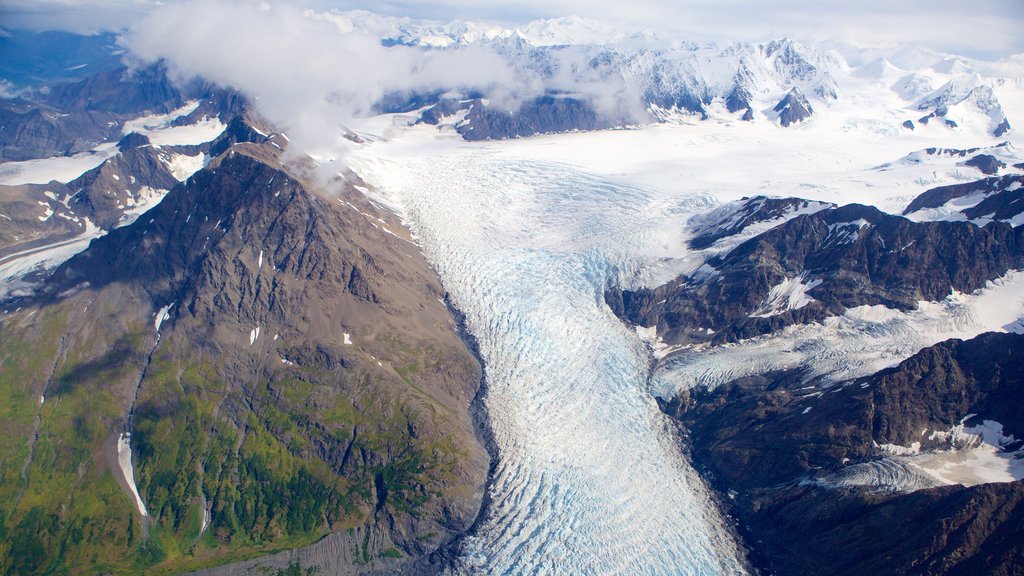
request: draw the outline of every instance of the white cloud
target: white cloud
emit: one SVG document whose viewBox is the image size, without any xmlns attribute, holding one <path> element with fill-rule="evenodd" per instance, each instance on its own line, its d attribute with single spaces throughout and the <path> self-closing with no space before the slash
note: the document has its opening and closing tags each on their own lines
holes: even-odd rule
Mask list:
<svg viewBox="0 0 1024 576">
<path fill-rule="evenodd" d="M 937 50 L 990 59 L 1024 52 L 1024 2 L 1018 0 L 861 0 L 857 2 L 827 0 L 633 0 L 626 2 L 595 2 L 591 0 L 501 0 L 482 2 L 475 0 L 304 0 L 304 5 L 318 10 L 366 9 L 385 14 L 444 20 L 467 19 L 494 21 L 517 26 L 533 19 L 576 15 L 606 21 L 616 25 L 680 33 L 695 39 L 763 40 L 785 36 L 807 39 L 824 38 L 858 44 L 916 44 Z M 80 31 L 100 29 L 119 30 L 159 5 L 177 3 L 182 0 L 5 0 L 0 6 L 0 19 L 5 26 L 70 29 Z"/>
<path fill-rule="evenodd" d="M 167 5 L 152 12 L 122 38 L 122 42 L 136 58 L 146 62 L 164 58 L 173 74 L 183 78 L 198 76 L 238 89 L 254 100 L 260 113 L 288 133 L 297 148 L 306 151 L 335 149 L 344 144 L 344 127 L 352 118 L 369 114 L 374 104 L 385 94 L 395 92 L 458 89 L 505 95 L 507 106 L 540 93 L 542 86 L 530 73 L 513 68 L 507 60 L 480 46 L 451 51 L 430 51 L 402 46 L 387 48 L 381 45 L 380 38 L 357 30 L 342 31 L 331 19 L 318 17 L 291 4 L 242 3 L 219 0 L 198 0 L 189 3 Z"/>
</svg>

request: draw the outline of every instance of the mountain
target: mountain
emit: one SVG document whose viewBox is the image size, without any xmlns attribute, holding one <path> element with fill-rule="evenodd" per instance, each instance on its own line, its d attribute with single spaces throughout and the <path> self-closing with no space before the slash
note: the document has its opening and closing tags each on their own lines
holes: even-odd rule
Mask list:
<svg viewBox="0 0 1024 576">
<path fill-rule="evenodd" d="M 122 51 L 116 47 L 116 35 L 109 33 L 82 35 L 59 31 L 34 31 L 11 29 L 0 32 L 0 78 L 10 83 L 10 88 L 17 90 L 41 85 L 80 79 L 97 73 L 116 69 L 122 66 Z"/>
<path fill-rule="evenodd" d="M 1010 174 L 1000 177 L 995 177 L 973 182 L 939 187 L 928 190 L 919 195 L 904 209 L 903 214 L 914 219 L 929 220 L 952 220 L 965 219 L 981 225 L 991 221 L 1002 221 L 1018 227 L 1024 223 L 1024 203 L 1020 202 L 1024 194 L 1024 175 L 1016 174 Z M 973 157 L 984 156 L 995 159 L 987 154 Z"/>
<path fill-rule="evenodd" d="M 327 189 L 280 163 L 278 144 L 241 142 L 231 145 L 134 223 L 114 229 L 60 267 L 35 299 L 6 310 L 0 323 L 0 375 L 5 403 L 3 458 L 3 568 L 9 573 L 165 573 L 229 562 L 284 548 L 299 549 L 298 555 L 265 560 L 284 569 L 297 557 L 304 567 L 351 573 L 401 566 L 433 551 L 465 530 L 475 518 L 489 458 L 476 439 L 468 408 L 480 382 L 480 365 L 460 338 L 456 320 L 444 304 L 441 286 L 397 221 L 365 200 L 353 181 L 336 181 Z M 323 555 L 324 546 L 344 550 L 341 555 Z"/>
<path fill-rule="evenodd" d="M 91 75 L 77 81 L 61 83 L 29 91 L 14 99 L 0 99 L 0 160 L 23 160 L 73 154 L 90 150 L 102 142 L 115 141 L 122 135 L 124 123 L 145 115 L 169 113 L 195 100 L 219 104 L 215 113 L 211 113 L 211 105 L 206 105 L 200 113 L 226 121 L 240 112 L 241 100 L 234 91 L 221 89 L 200 81 L 180 85 L 171 82 L 165 69 L 158 64 L 149 67 L 130 69 L 123 66 Z M 194 124 L 197 117 L 186 120 Z"/>
<path fill-rule="evenodd" d="M 488 88 L 475 87 L 451 92 L 438 91 L 425 99 L 422 93 L 388 94 L 380 107 L 381 111 L 414 110 L 428 106 L 432 116 L 466 114 L 474 101 L 472 117 L 459 118 L 460 134 L 471 140 L 501 139 L 577 130 L 587 130 L 698 118 L 703 119 L 777 122 L 784 127 L 809 119 L 814 111 L 828 115 L 838 102 L 856 102 L 860 112 L 882 122 L 911 129 L 928 125 L 933 119 L 944 128 L 977 130 L 1000 138 L 1013 129 L 1000 98 L 1017 99 L 1020 85 L 999 70 L 957 60 L 954 66 L 941 54 L 919 54 L 911 59 L 899 51 L 861 63 L 862 54 L 806 44 L 787 38 L 761 43 L 701 44 L 642 33 L 625 33 L 606 25 L 581 19 L 546 20 L 511 30 L 470 23 L 441 24 L 379 18 L 369 24 L 365 15 L 351 14 L 337 17 L 344 25 L 380 36 L 384 45 L 416 47 L 427 52 L 489 51 L 508 63 L 531 89 L 518 91 L 514 103 L 488 104 Z M 894 103 L 887 96 L 894 96 L 905 119 L 895 123 L 890 116 Z"/>
<path fill-rule="evenodd" d="M 778 121 L 784 127 L 809 119 L 813 113 L 813 110 L 806 98 L 795 86 L 772 110 L 778 113 Z"/>
<path fill-rule="evenodd" d="M 919 302 L 940 300 L 953 291 L 970 293 L 1012 270 L 1024 267 L 1024 228 L 993 220 L 984 227 L 965 222 L 916 222 L 862 205 L 849 205 L 800 214 L 742 243 L 721 256 L 713 256 L 698 270 L 654 289 L 610 291 L 605 298 L 615 313 L 637 326 L 653 326 L 664 343 L 729 342 L 777 331 L 788 325 L 821 322 L 855 307 L 880 305 L 897 310 L 915 310 Z M 765 201 L 756 197 L 738 208 L 743 212 Z M 792 206 L 797 200 L 781 201 Z"/>
<path fill-rule="evenodd" d="M 1020 568 L 1024 481 L 1005 482 L 999 470 L 1020 458 L 1020 440 L 999 443 L 998 437 L 1024 434 L 1021 357 L 1024 352 L 1024 335 L 988 333 L 967 341 L 949 340 L 925 349 L 897 366 L 865 378 L 831 385 L 808 382 L 799 371 L 781 372 L 737 380 L 711 390 L 696 387 L 662 404 L 666 411 L 686 426 L 694 459 L 730 498 L 730 506 L 748 534 L 754 554 L 766 572 L 785 574 L 826 572 L 832 574 L 922 573 L 940 574 L 1013 573 Z"/>
<path fill-rule="evenodd" d="M 224 6 L 200 16 L 171 5 L 158 24 L 180 31 L 134 65 L 25 74 L 29 84 L 0 86 L 0 263 L 0 572 L 12 574 L 403 574 L 561 572 L 577 573 L 960 574 L 1020 572 L 1024 466 L 1021 356 L 1024 352 L 1024 165 L 1014 137 L 1024 90 L 1020 58 L 988 63 L 911 48 L 855 48 L 832 42 L 702 43 L 632 31 L 573 17 L 510 28 L 252 5 Z M 332 58 L 362 50 L 394 68 L 357 77 Z M 332 73 L 289 85 L 290 71 L 310 79 L 306 31 Z M 231 27 L 238 38 L 275 56 L 252 67 L 256 52 L 215 49 Z M 290 17 L 279 38 L 251 34 L 259 20 L 275 26 Z M 275 60 L 287 68 L 280 81 L 266 82 Z M 185 80 L 197 66 L 219 78 Z"/>
</svg>

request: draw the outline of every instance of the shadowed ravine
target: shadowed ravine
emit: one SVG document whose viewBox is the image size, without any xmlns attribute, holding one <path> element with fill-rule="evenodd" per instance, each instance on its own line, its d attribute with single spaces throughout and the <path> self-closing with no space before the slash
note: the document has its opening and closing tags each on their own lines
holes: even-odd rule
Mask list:
<svg viewBox="0 0 1024 576">
<path fill-rule="evenodd" d="M 639 339 L 612 314 L 602 300 L 605 287 L 639 268 L 638 254 L 653 230 L 647 213 L 654 200 L 644 191 L 617 186 L 563 165 L 483 157 L 371 158 L 372 150 L 352 161 L 357 171 L 389 200 L 398 204 L 479 344 L 488 379 L 486 406 L 500 458 L 490 486 L 490 503 L 473 536 L 466 538 L 455 571 L 473 574 L 711 574 L 744 572 L 744 563 L 723 518 L 712 503 L 707 488 L 681 454 L 677 437 L 647 390 L 649 356 Z"/>
</svg>

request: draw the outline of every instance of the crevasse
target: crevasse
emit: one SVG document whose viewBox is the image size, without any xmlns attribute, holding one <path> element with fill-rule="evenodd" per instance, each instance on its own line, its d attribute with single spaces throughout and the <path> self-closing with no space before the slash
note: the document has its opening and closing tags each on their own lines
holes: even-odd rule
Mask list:
<svg viewBox="0 0 1024 576">
<path fill-rule="evenodd" d="M 492 502 L 476 535 L 467 541 L 456 572 L 474 574 L 729 574 L 744 572 L 738 549 L 702 481 L 683 456 L 669 422 L 659 411 L 648 389 L 649 354 L 635 333 L 620 323 L 602 301 L 606 286 L 641 265 L 635 256 L 652 231 L 645 213 L 653 200 L 644 191 L 617 185 L 561 164 L 477 155 L 374 157 L 372 149 L 351 161 L 357 172 L 400 208 L 478 341 L 489 379 L 486 405 L 501 459 L 490 487 Z"/>
</svg>

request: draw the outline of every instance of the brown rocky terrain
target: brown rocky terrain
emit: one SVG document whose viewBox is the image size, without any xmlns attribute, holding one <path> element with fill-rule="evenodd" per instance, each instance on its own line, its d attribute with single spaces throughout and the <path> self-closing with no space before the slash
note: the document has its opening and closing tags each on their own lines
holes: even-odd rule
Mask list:
<svg viewBox="0 0 1024 576">
<path fill-rule="evenodd" d="M 1024 363 L 1024 335 L 988 333 L 968 341 L 950 340 L 926 349 L 896 366 L 869 377 L 810 392 L 799 372 L 778 373 L 738 380 L 712 390 L 694 389 L 662 404 L 663 409 L 687 428 L 693 460 L 722 492 L 731 495 L 730 502 L 758 562 L 767 574 L 1020 574 L 1024 569 L 1024 481 L 970 486 L 940 486 L 915 490 L 831 482 L 845 470 L 884 458 L 881 444 L 909 445 L 915 441 L 930 442 L 920 431 L 946 431 L 972 413 L 976 422 L 986 419 L 1003 423 L 1004 431 L 1019 438 L 1024 431 Z"/>
<path fill-rule="evenodd" d="M 256 556 L 267 557 L 220 573 L 240 573 L 293 562 L 331 574 L 395 570 L 440 548 L 470 526 L 478 511 L 489 458 L 477 439 L 468 408 L 481 381 L 480 366 L 460 336 L 438 280 L 397 220 L 370 203 L 346 181 L 323 184 L 305 176 L 300 165 L 283 166 L 279 148 L 266 143 L 230 143 L 206 168 L 172 190 L 157 207 L 132 224 L 115 229 L 58 269 L 36 301 L 5 312 L 0 323 L 0 380 L 8 408 L 3 446 L 4 529 L 11 539 L 0 555 L 8 572 L 39 573 L 61 567 L 71 573 L 172 573 Z M 112 450 L 120 433 L 130 431 L 136 485 L 149 515 L 140 516 Z M 298 549 L 297 555 L 265 556 L 281 549 Z"/>
</svg>

